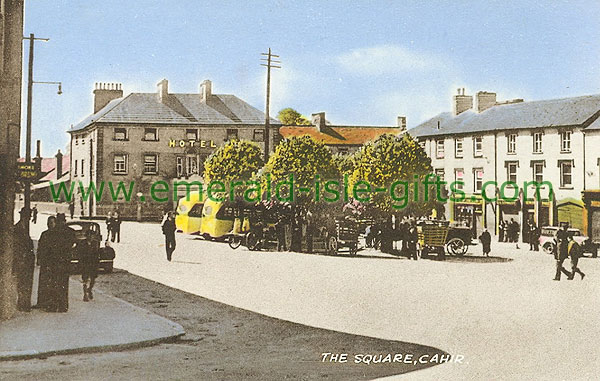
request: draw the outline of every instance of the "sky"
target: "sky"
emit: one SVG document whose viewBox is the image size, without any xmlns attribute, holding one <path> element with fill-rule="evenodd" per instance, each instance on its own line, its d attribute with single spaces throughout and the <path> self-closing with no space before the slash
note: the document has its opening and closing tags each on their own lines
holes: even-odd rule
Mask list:
<svg viewBox="0 0 600 381">
<path fill-rule="evenodd" d="M 33 140 L 42 139 L 42 155 L 48 157 L 68 147 L 69 137 L 66 130 L 93 112 L 93 90 L 95 82 L 121 82 L 124 92 L 156 92 L 156 84 L 163 78 L 169 79 L 169 92 L 196 93 L 201 82 L 209 78 L 213 83 L 213 93 L 235 95 L 261 110 L 265 107 L 266 69 L 260 65 L 261 54 L 269 48 L 281 58 L 283 68 L 274 70 L 271 80 L 271 116 L 284 107 L 291 107 L 306 115 L 323 111 L 330 123 L 352 125 L 396 125 L 397 116 L 406 116 L 409 129 L 441 112 L 451 110 L 451 98 L 458 88 L 466 88 L 467 95 L 482 91 L 496 91 L 499 100 L 521 98 L 526 101 L 567 97 L 600 93 L 600 1 L 386 1 L 382 0 L 344 1 L 118 0 L 89 1 L 71 0 L 27 0 L 26 5 L 24 35 L 33 34 L 51 41 L 35 43 L 34 81 L 62 81 L 64 94 L 58 96 L 56 86 L 35 83 L 33 94 Z M 26 70 L 29 43 L 24 43 L 24 66 Z M 23 125 L 25 121 L 26 97 L 23 91 Z"/>
</svg>

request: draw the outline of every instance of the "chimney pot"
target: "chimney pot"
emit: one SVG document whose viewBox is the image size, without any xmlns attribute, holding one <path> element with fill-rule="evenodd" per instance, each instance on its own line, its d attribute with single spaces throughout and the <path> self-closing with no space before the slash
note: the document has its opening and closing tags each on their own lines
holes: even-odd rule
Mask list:
<svg viewBox="0 0 600 381">
<path fill-rule="evenodd" d="M 463 112 L 473 108 L 473 96 L 466 95 L 463 87 L 459 92 L 459 94 L 453 96 L 453 115 L 456 116 Z"/>
<path fill-rule="evenodd" d="M 56 155 L 55 154 L 56 160 L 56 170 L 55 168 L 56 174 L 56 178 L 57 180 L 61 178 L 63 174 L 62 171 L 63 155 L 60 150 L 59 148 L 58 151 Z"/>
<path fill-rule="evenodd" d="M 113 83 L 111 88 L 110 84 L 104 83 L 100 83 L 96 82 L 94 86 L 95 88 L 93 92 L 94 96 L 94 113 L 96 113 L 106 106 L 109 102 L 115 99 L 121 98 L 123 96 L 123 92 L 119 84 Z"/>
</svg>

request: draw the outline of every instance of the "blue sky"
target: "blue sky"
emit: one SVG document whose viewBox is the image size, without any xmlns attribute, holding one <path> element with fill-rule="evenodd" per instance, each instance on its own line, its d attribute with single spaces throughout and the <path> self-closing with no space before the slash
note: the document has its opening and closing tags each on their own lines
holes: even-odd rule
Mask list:
<svg viewBox="0 0 600 381">
<path fill-rule="evenodd" d="M 94 82 L 121 82 L 125 92 L 154 92 L 159 79 L 168 78 L 170 92 L 196 92 L 203 79 L 213 80 L 213 93 L 233 93 L 259 109 L 264 110 L 265 67 L 260 66 L 260 53 L 270 48 L 281 57 L 284 66 L 272 76 L 272 115 L 284 107 L 292 107 L 306 115 L 324 110 L 333 124 L 393 125 L 398 115 L 406 115 L 409 128 L 440 112 L 451 110 L 451 97 L 460 86 L 471 94 L 479 90 L 496 91 L 499 99 L 523 98 L 527 101 L 600 93 L 600 2 L 596 1 L 323 1 L 138 1 L 110 0 L 96 1 L 28 0 L 26 6 L 24 33 L 50 38 L 49 42 L 36 42 L 34 80 L 39 81 L 63 81 L 63 96 L 56 95 L 56 86 L 34 84 L 33 140 L 41 139 L 44 157 L 68 146 L 66 130 L 92 112 Z M 28 46 L 25 42 L 24 51 L 26 65 Z"/>
</svg>

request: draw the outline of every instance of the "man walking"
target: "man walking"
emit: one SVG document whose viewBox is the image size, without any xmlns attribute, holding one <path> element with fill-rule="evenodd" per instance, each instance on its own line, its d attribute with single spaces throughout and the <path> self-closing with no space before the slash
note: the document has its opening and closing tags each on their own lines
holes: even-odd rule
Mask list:
<svg viewBox="0 0 600 381">
<path fill-rule="evenodd" d="M 71 221 L 74 217 L 75 206 L 73 201 L 72 200 L 69 204 L 69 209 L 70 217 Z"/>
<path fill-rule="evenodd" d="M 175 236 L 176 226 L 174 221 L 173 212 L 169 211 L 166 219 L 162 225 L 162 231 L 165 236 L 165 243 L 167 258 L 168 261 L 171 261 L 172 255 L 175 249 L 176 245 L 176 241 Z"/>
<path fill-rule="evenodd" d="M 487 229 L 486 228 L 479 237 L 481 244 L 482 242 L 483 250 L 483 254 L 487 257 L 488 257 L 491 250 L 491 236 Z"/>
<path fill-rule="evenodd" d="M 93 233 L 90 229 L 85 232 L 85 239 L 77 244 L 76 248 L 82 273 L 83 291 L 83 301 L 86 302 L 93 299 L 93 295 L 92 290 L 98 274 L 99 256 L 99 242 L 93 240 Z"/>
<path fill-rule="evenodd" d="M 31 309 L 31 299 L 33 280 L 33 276 L 35 264 L 35 256 L 33 252 L 33 243 L 27 231 L 27 225 L 29 221 L 29 213 L 24 207 L 20 211 L 20 219 L 14 226 L 15 241 L 16 245 L 15 256 L 13 264 L 13 273 L 17 278 L 17 293 L 18 291 L 17 307 L 19 311 L 29 312 Z"/>
<path fill-rule="evenodd" d="M 578 263 L 579 259 L 582 255 L 582 249 L 580 245 L 574 240 L 572 235 L 569 235 L 568 252 L 570 258 L 571 264 L 571 274 L 568 279 L 573 280 L 576 273 L 579 273 L 582 281 L 585 275 L 578 267 Z"/>
<path fill-rule="evenodd" d="M 118 212 L 114 212 L 112 216 L 111 229 L 111 233 L 112 233 L 111 237 L 111 241 L 113 242 L 117 241 L 117 243 L 120 243 L 120 230 L 121 220 L 119 215 Z"/>
<path fill-rule="evenodd" d="M 417 244 L 418 238 L 418 233 L 415 220 L 411 220 L 406 234 L 407 242 L 407 248 L 409 251 L 410 259 L 418 260 Z"/>
<path fill-rule="evenodd" d="M 36 206 L 34 206 L 32 210 L 32 223 L 34 224 L 38 223 L 37 222 L 38 211 Z"/>
<path fill-rule="evenodd" d="M 573 275 L 563 268 L 563 263 L 568 256 L 568 224 L 565 223 L 556 233 L 555 237 L 554 254 L 556 262 L 556 272 L 554 280 L 559 281 L 561 277 L 561 273 L 563 273 L 569 277 Z"/>
</svg>

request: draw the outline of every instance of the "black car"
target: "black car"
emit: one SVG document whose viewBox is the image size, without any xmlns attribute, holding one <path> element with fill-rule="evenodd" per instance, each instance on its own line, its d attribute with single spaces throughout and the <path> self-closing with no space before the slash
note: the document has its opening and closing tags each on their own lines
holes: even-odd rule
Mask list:
<svg viewBox="0 0 600 381">
<path fill-rule="evenodd" d="M 85 239 L 86 231 L 90 230 L 92 233 L 92 240 L 94 240 L 100 248 L 100 254 L 99 269 L 101 269 L 108 273 L 112 272 L 113 268 L 114 255 L 114 251 L 101 246 L 102 240 L 102 236 L 99 224 L 91 221 L 77 221 L 67 223 L 67 226 L 75 231 L 77 244 Z M 79 259 L 77 256 L 77 250 L 75 249 L 72 256 L 71 263 L 73 272 L 79 272 Z"/>
</svg>

